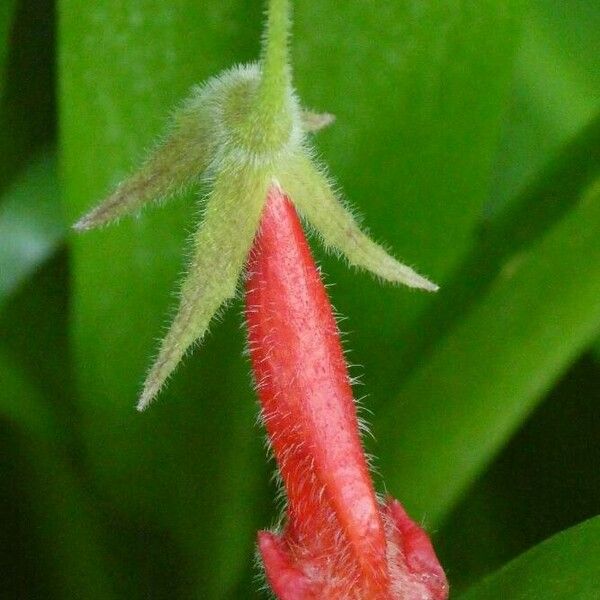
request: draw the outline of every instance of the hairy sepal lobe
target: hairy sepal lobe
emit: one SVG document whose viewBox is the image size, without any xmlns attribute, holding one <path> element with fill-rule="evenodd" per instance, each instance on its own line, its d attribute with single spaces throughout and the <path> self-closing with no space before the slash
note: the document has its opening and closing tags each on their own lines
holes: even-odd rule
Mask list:
<svg viewBox="0 0 600 600">
<path fill-rule="evenodd" d="M 172 117 L 170 129 L 139 170 L 117 187 L 114 193 L 75 224 L 76 229 L 83 230 L 95 228 L 137 211 L 150 202 L 167 199 L 196 182 L 204 181 L 209 190 L 203 218 L 194 237 L 193 257 L 181 287 L 179 308 L 145 381 L 138 406 L 141 411 L 150 403 L 190 347 L 203 338 L 214 315 L 233 296 L 259 223 L 260 213 L 271 185 L 280 186 L 292 196 L 302 214 L 318 233 L 325 246 L 345 256 L 350 264 L 369 270 L 382 279 L 434 291 L 436 286 L 398 262 L 361 230 L 350 212 L 339 199 L 318 166 L 313 162 L 306 138 L 309 131 L 315 131 L 331 122 L 333 117 L 303 111 L 289 81 L 277 107 L 277 114 L 286 114 L 277 123 L 263 117 L 266 88 L 258 65 L 252 64 L 233 68 L 194 89 L 190 97 Z"/>
</svg>

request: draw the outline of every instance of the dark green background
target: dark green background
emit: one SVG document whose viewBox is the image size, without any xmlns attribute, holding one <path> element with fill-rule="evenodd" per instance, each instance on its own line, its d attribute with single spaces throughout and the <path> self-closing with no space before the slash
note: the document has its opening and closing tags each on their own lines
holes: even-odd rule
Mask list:
<svg viewBox="0 0 600 600">
<path fill-rule="evenodd" d="M 457 598 L 469 586 L 468 598 L 595 598 L 594 576 L 600 569 L 599 523 L 594 519 L 547 541 L 477 586 L 477 581 L 541 541 L 600 513 L 599 445 L 600 333 L 600 6 L 592 0 L 380 0 L 296 0 L 293 49 L 296 86 L 306 107 L 333 112 L 338 121 L 315 140 L 321 156 L 375 238 L 442 286 L 437 296 L 384 286 L 316 249 L 336 309 L 348 319 L 341 323 L 352 367 L 375 438 L 365 442 L 377 459 L 376 484 L 404 502 L 413 517 L 431 532 Z M 185 245 L 197 218 L 195 193 L 98 232 L 75 237 L 67 226 L 106 194 L 138 161 L 161 132 L 169 112 L 191 86 L 229 66 L 258 57 L 263 5 L 259 1 L 225 0 L 1 0 L 0 23 L 0 598 L 251 598 L 259 593 L 253 554 L 256 530 L 275 522 L 274 494 L 244 348 L 240 299 L 214 325 L 205 344 L 184 362 L 157 403 L 141 416 L 134 409 L 137 393 L 174 303 L 173 293 L 184 267 Z"/>
</svg>

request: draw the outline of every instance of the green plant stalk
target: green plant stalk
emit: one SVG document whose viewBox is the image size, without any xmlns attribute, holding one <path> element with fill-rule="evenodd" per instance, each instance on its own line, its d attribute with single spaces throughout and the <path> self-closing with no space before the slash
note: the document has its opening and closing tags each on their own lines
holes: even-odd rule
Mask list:
<svg viewBox="0 0 600 600">
<path fill-rule="evenodd" d="M 262 61 L 262 73 L 255 106 L 251 119 L 251 123 L 260 124 L 264 141 L 265 147 L 276 147 L 286 141 L 291 126 L 289 98 L 292 87 L 291 70 L 289 56 L 289 45 L 288 41 L 291 27 L 291 9 L 289 0 L 270 0 L 268 9 L 267 24 L 263 40 Z"/>
</svg>

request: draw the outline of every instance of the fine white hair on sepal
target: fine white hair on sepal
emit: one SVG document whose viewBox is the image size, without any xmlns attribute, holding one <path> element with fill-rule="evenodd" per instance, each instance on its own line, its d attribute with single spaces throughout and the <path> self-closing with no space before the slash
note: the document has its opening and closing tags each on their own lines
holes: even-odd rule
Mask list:
<svg viewBox="0 0 600 600">
<path fill-rule="evenodd" d="M 303 129 L 308 133 L 315 133 L 323 129 L 328 127 L 336 121 L 336 116 L 330 113 L 322 113 L 304 109 L 301 114 Z"/>
<path fill-rule="evenodd" d="M 267 190 L 267 173 L 247 169 L 246 178 L 233 181 L 227 177 L 219 176 L 208 199 L 204 219 L 196 235 L 194 254 L 186 277 L 181 287 L 179 309 L 162 344 L 157 358 L 149 372 L 138 405 L 138 410 L 143 410 L 157 393 L 188 349 L 198 340 L 202 339 L 215 315 L 225 303 L 235 297 L 239 279 L 258 226 Z M 246 204 L 247 214 L 240 216 L 237 204 L 241 201 Z"/>
</svg>

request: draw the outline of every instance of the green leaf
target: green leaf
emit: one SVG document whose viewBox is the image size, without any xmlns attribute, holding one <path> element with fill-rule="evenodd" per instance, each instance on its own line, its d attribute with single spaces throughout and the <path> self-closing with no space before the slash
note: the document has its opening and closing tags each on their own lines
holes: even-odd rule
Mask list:
<svg viewBox="0 0 600 600">
<path fill-rule="evenodd" d="M 5 67 L 9 49 L 11 27 L 13 20 L 16 4 L 16 0 L 5 0 L 0 6 L 0 98 L 2 97 L 4 89 L 4 83 Z"/>
<path fill-rule="evenodd" d="M 54 18 L 53 0 L 20 0 L 14 7 L 10 29 L 10 46 L 5 54 L 4 69 L 0 85 L 0 191 L 22 170 L 34 154 L 52 141 L 55 130 L 53 66 Z M 3 0 L 1 11 L 8 10 L 13 2 Z"/>
<path fill-rule="evenodd" d="M 57 435 L 57 423 L 40 396 L 35 386 L 31 385 L 26 376 L 12 359 L 4 347 L 0 347 L 0 375 L 3 382 L 0 397 L 0 418 L 11 423 L 20 429 L 35 437 L 46 440 L 52 440 Z"/>
<path fill-rule="evenodd" d="M 64 237 L 65 229 L 59 195 L 56 159 L 53 151 L 46 151 L 34 160 L 18 177 L 0 199 L 0 238 L 2 242 L 0 249 L 0 306 L 11 293 L 43 262 L 52 254 Z"/>
<path fill-rule="evenodd" d="M 526 3 L 526 17 L 523 22 L 523 31 L 516 62 L 512 99 L 503 129 L 498 158 L 495 168 L 488 211 L 497 212 L 517 198 L 536 176 L 541 168 L 571 139 L 575 136 L 597 115 L 600 108 L 600 56 L 597 50 L 597 32 L 600 27 L 600 9 L 596 0 L 581 0 L 576 3 L 566 3 L 559 0 L 532 0 Z"/>
<path fill-rule="evenodd" d="M 451 587 L 455 596 L 517 556 L 550 536 L 597 515 L 600 495 L 600 446 L 596 442 L 599 433 L 597 420 L 599 368 L 585 355 L 571 367 L 523 424 L 493 462 L 469 489 L 435 536 L 435 549 L 451 580 Z"/>
<path fill-rule="evenodd" d="M 103 536 L 98 511 L 92 506 L 80 480 L 74 475 L 67 460 L 46 444 L 31 440 L 22 451 L 32 471 L 28 486 L 32 499 L 31 520 L 42 550 L 38 559 L 52 575 L 47 593 L 48 597 L 63 598 L 83 597 L 100 600 L 116 598 L 111 580 L 112 567 L 101 541 Z"/>
<path fill-rule="evenodd" d="M 27 481 L 27 498 L 20 502 L 31 528 L 26 533 L 35 535 L 41 555 L 34 557 L 36 573 L 45 570 L 51 574 L 45 594 L 49 597 L 83 597 L 93 599 L 109 599 L 114 597 L 108 574 L 110 570 L 98 540 L 101 536 L 98 526 L 98 517 L 75 474 L 60 442 L 59 430 L 47 407 L 46 400 L 36 387 L 32 385 L 6 352 L 0 349 L 0 377 L 2 384 L 0 395 L 0 419 L 10 422 L 12 429 L 20 434 L 18 479 Z"/>
<path fill-rule="evenodd" d="M 572 600 L 593 600 L 598 597 L 598 585 L 597 576 L 600 571 L 600 517 L 596 517 L 554 536 L 517 558 L 461 596 L 459 600 L 502 600 L 510 598 L 512 600 Z"/>
<path fill-rule="evenodd" d="M 406 337 L 406 349 L 402 356 L 403 374 L 411 371 L 418 365 L 426 361 L 437 341 L 462 319 L 467 312 L 480 301 L 511 256 L 525 251 L 533 245 L 575 205 L 600 172 L 600 114 L 562 149 L 560 153 L 542 169 L 537 179 L 525 189 L 523 193 L 500 212 L 491 216 L 481 224 L 471 252 L 437 296 L 432 304 L 412 327 Z"/>
<path fill-rule="evenodd" d="M 381 2 L 375 7 L 358 2 L 342 3 L 332 0 L 297 2 L 294 41 L 295 80 L 304 106 L 334 113 L 337 121 L 315 139 L 324 163 L 350 205 L 361 215 L 373 238 L 400 260 L 443 287 L 468 251 L 489 192 L 489 182 L 511 78 L 521 16 L 521 2 L 489 0 L 475 3 L 462 0 L 420 3 L 418 8 L 407 2 Z M 361 365 L 370 406 L 388 401 L 398 389 L 399 355 L 405 347 L 406 334 L 412 324 L 434 300 L 433 296 L 382 285 L 368 276 L 349 271 L 344 263 L 325 257 L 324 270 L 335 284 L 330 291 L 335 307 L 348 318 L 353 359 Z"/>
<path fill-rule="evenodd" d="M 600 329 L 600 236 L 600 186 L 598 182 L 567 215 L 531 246 L 507 258 L 487 293 L 477 304 L 437 345 L 428 362 L 420 367 L 403 387 L 395 404 L 379 414 L 374 430 L 380 446 L 381 469 L 392 492 L 402 498 L 414 516 L 425 515 L 428 521 L 439 524 L 467 486 L 527 415 L 540 397 Z"/>
</svg>

